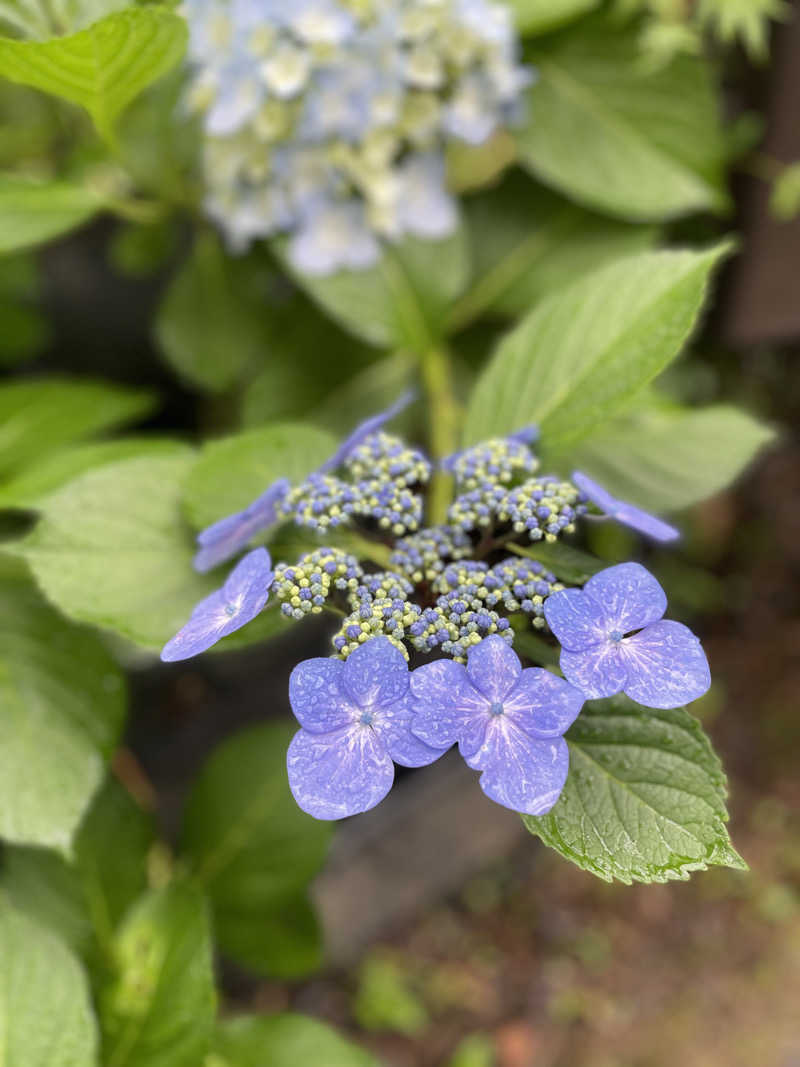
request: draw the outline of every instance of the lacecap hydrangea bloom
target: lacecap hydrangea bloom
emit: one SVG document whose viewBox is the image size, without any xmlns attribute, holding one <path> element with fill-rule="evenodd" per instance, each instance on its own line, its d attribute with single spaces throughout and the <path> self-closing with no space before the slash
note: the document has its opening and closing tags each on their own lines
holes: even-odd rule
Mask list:
<svg viewBox="0 0 800 1067">
<path fill-rule="evenodd" d="M 296 560 L 272 562 L 265 547 L 248 550 L 218 592 L 203 600 L 161 655 L 171 661 L 195 655 L 246 624 L 269 605 L 292 621 L 329 612 L 334 619 L 331 656 L 301 662 L 291 674 L 290 702 L 301 728 L 290 746 L 287 764 L 290 786 L 299 806 L 319 819 L 336 819 L 370 809 L 391 789 L 395 763 L 411 768 L 431 763 L 455 744 L 491 800 L 524 814 L 543 815 L 557 800 L 569 772 L 569 751 L 563 737 L 585 701 L 623 692 L 646 708 L 674 708 L 700 697 L 710 686 L 708 663 L 697 638 L 682 624 L 664 619 L 667 599 L 657 580 L 639 563 L 627 563 L 602 569 L 579 588 L 561 579 L 558 553 L 547 563 L 535 557 L 576 532 L 585 519 L 612 518 L 660 540 L 678 533 L 656 517 L 618 500 L 578 471 L 570 480 L 538 473 L 535 427 L 524 427 L 471 447 L 443 460 L 440 466 L 454 477 L 455 493 L 445 524 L 425 525 L 426 490 L 435 466 L 424 453 L 386 430 L 387 423 L 412 399 L 406 395 L 388 410 L 361 423 L 326 462 L 297 485 L 281 477 L 246 508 L 199 533 L 195 567 L 206 571 L 288 524 L 311 544 Z M 512 644 L 526 629 L 560 648 L 562 678 L 538 666 L 524 667 Z"/>
<path fill-rule="evenodd" d="M 289 259 L 298 270 L 320 276 L 342 268 L 363 269 L 377 262 L 381 240 L 396 240 L 407 234 L 437 240 L 454 231 L 458 208 L 446 187 L 444 149 L 450 139 L 477 146 L 522 113 L 522 90 L 532 81 L 532 72 L 520 64 L 510 7 L 492 0 L 185 0 L 192 79 L 187 106 L 202 117 L 205 131 L 206 212 L 222 227 L 232 248 L 243 249 L 253 240 L 287 232 Z"/>
</svg>

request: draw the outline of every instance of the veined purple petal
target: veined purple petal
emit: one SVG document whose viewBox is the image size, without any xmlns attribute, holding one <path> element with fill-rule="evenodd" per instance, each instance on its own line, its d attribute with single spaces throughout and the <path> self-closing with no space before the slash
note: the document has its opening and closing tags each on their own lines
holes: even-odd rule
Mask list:
<svg viewBox="0 0 800 1067">
<path fill-rule="evenodd" d="M 491 635 L 471 647 L 467 655 L 467 673 L 474 687 L 486 696 L 489 702 L 501 702 L 511 689 L 519 676 L 522 668 L 518 656 L 504 639 L 496 635 Z"/>
<path fill-rule="evenodd" d="M 534 815 L 544 814 L 552 808 L 559 796 L 566 780 L 569 764 L 568 746 L 563 738 L 537 739 L 520 729 L 505 715 L 494 716 L 487 729 L 484 743 L 474 756 L 466 760 L 469 766 L 483 771 L 480 780 L 481 789 L 494 801 L 517 812 Z"/>
<path fill-rule="evenodd" d="M 460 740 L 476 718 L 482 719 L 488 716 L 488 703 L 485 697 L 474 688 L 464 666 L 448 659 L 441 659 L 419 667 L 410 674 L 410 684 L 414 714 L 411 729 L 416 736 L 432 748 L 445 748 Z"/>
<path fill-rule="evenodd" d="M 563 648 L 560 655 L 560 667 L 568 682 L 582 693 L 586 699 L 597 699 L 614 695 L 622 691 L 627 681 L 628 673 L 620 655 L 619 645 L 609 640 L 605 643 L 582 651 L 571 652 Z"/>
<path fill-rule="evenodd" d="M 287 753 L 287 766 L 290 788 L 299 807 L 317 819 L 334 820 L 369 810 L 387 795 L 393 783 L 394 769 L 392 761 L 375 732 L 366 725 L 356 724 L 323 734 L 314 734 L 302 729 L 295 734 Z"/>
<path fill-rule="evenodd" d="M 553 593 L 545 599 L 543 606 L 544 615 L 548 625 L 563 647 L 572 651 L 578 651 L 592 647 L 605 640 L 609 628 L 603 607 L 579 589 L 565 589 Z"/>
<path fill-rule="evenodd" d="M 629 677 L 623 691 L 633 700 L 647 707 L 660 708 L 675 708 L 691 702 L 709 690 L 711 680 L 708 661 L 697 637 L 684 624 L 663 620 L 654 623 L 621 643 L 620 653 Z"/>
<path fill-rule="evenodd" d="M 292 709 L 301 726 L 313 733 L 325 733 L 348 725 L 356 721 L 361 711 L 343 688 L 344 663 L 334 657 L 316 657 L 301 662 L 292 671 L 289 684 L 289 698 Z"/>
<path fill-rule="evenodd" d="M 343 681 L 344 689 L 360 708 L 376 706 L 380 707 L 401 699 L 408 692 L 409 682 L 408 666 L 402 653 L 387 637 L 377 636 L 369 639 L 350 654 L 344 664 Z"/>
<path fill-rule="evenodd" d="M 373 728 L 381 739 L 394 762 L 406 767 L 418 767 L 425 766 L 435 761 L 450 747 L 450 743 L 440 746 L 430 746 L 415 736 L 412 732 L 411 727 L 414 720 L 413 699 L 409 691 L 401 700 L 383 706 L 375 711 L 372 724 Z"/>
<path fill-rule="evenodd" d="M 194 559 L 194 568 L 201 572 L 205 572 L 236 555 L 258 533 L 271 527 L 278 519 L 277 506 L 289 491 L 291 483 L 282 477 L 270 486 L 244 510 L 221 519 L 198 534 L 197 543 L 201 546 Z"/>
<path fill-rule="evenodd" d="M 550 672 L 541 668 L 526 668 L 522 673 L 503 703 L 504 713 L 514 724 L 532 736 L 539 738 L 550 738 L 562 736 L 579 714 L 584 702 L 583 694 L 579 690 Z"/>
<path fill-rule="evenodd" d="M 333 470 L 340 466 L 348 457 L 367 437 L 381 429 L 384 424 L 392 419 L 409 405 L 414 400 L 414 390 L 408 390 L 392 405 L 384 411 L 368 418 L 358 425 L 344 441 L 329 460 L 319 467 L 317 473 L 325 473 Z"/>
<path fill-rule="evenodd" d="M 661 618 L 666 610 L 667 604 L 666 594 L 656 579 L 641 564 L 630 562 L 608 568 L 591 577 L 584 587 L 584 595 L 597 605 L 598 618 L 602 616 L 607 635 L 617 634 L 621 637 L 627 632 L 641 628 Z"/>
<path fill-rule="evenodd" d="M 573 471 L 572 481 L 583 494 L 602 511 L 619 522 L 662 543 L 680 538 L 680 531 L 657 517 L 633 505 L 615 498 L 605 489 L 587 475 L 579 471 Z"/>
</svg>

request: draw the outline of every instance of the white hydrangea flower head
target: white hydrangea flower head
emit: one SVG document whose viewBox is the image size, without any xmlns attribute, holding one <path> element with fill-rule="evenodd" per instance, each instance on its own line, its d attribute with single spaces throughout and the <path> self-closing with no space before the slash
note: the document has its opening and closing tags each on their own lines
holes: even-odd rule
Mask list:
<svg viewBox="0 0 800 1067">
<path fill-rule="evenodd" d="M 457 206 L 446 187 L 444 152 L 450 138 L 476 146 L 519 117 L 523 90 L 532 82 L 532 72 L 521 64 L 510 8 L 494 0 L 185 0 L 184 9 L 189 24 L 191 80 L 186 106 L 202 118 L 205 134 L 206 210 L 224 232 L 233 250 L 278 233 L 289 234 L 289 256 L 296 269 L 321 276 L 343 268 L 364 269 L 378 261 L 382 240 L 398 240 L 407 234 L 437 240 L 453 232 L 458 220 Z"/>
</svg>

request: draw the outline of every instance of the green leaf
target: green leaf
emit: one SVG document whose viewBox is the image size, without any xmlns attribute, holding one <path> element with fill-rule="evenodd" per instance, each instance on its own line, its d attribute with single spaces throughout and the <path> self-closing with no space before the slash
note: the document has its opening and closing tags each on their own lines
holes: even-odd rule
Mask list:
<svg viewBox="0 0 800 1067">
<path fill-rule="evenodd" d="M 61 488 L 43 502 L 40 522 L 25 539 L 5 546 L 26 559 L 45 594 L 69 617 L 112 630 L 145 647 L 159 649 L 188 618 L 195 604 L 215 588 L 217 580 L 196 574 L 192 569 L 193 546 L 180 512 L 180 499 L 185 479 L 194 462 L 194 452 L 188 449 L 171 455 L 141 457 L 120 461 L 86 473 Z"/>
<path fill-rule="evenodd" d="M 193 526 L 202 528 L 247 506 L 278 478 L 285 477 L 294 483 L 299 482 L 331 456 L 336 449 L 336 440 L 328 433 L 304 423 L 278 423 L 210 442 L 205 445 L 186 482 L 184 497 L 185 510 Z"/>
<path fill-rule="evenodd" d="M 219 747 L 201 773 L 188 802 L 182 842 L 195 880 L 207 890 L 212 903 L 216 934 L 223 952 L 259 973 L 295 978 L 319 965 L 321 950 L 318 928 L 306 896 L 308 884 L 324 860 L 332 831 L 331 825 L 311 818 L 299 810 L 289 791 L 285 760 L 293 729 L 284 723 L 251 728 L 238 734 Z"/>
<path fill-rule="evenodd" d="M 113 952 L 114 974 L 99 996 L 105 1067 L 198 1067 L 209 1048 L 216 1006 L 208 909 L 202 894 L 186 884 L 173 884 L 164 889 L 144 894 L 129 912 L 116 935 Z"/>
<path fill-rule="evenodd" d="M 419 355 L 443 337 L 448 306 L 466 285 L 469 272 L 468 243 L 462 226 L 450 238 L 435 242 L 409 238 L 398 244 L 386 246 L 378 264 L 370 269 L 359 271 L 343 270 L 326 277 L 313 277 L 293 271 L 287 261 L 286 265 L 299 285 L 329 314 L 359 338 L 379 347 L 404 347 Z"/>
<path fill-rule="evenodd" d="M 693 327 L 704 300 L 710 271 L 730 249 L 725 243 L 706 251 L 661 251 L 641 254 L 612 263 L 565 289 L 548 295 L 503 339 L 472 392 L 466 419 L 465 435 L 468 442 L 479 441 L 531 423 L 540 425 L 543 451 L 556 452 L 581 439 L 597 425 L 618 412 L 679 354 Z"/>
<path fill-rule="evenodd" d="M 3 1067 L 95 1067 L 99 1064 L 97 1034 L 86 977 L 81 965 L 57 937 L 14 909 L 0 895 L 0 1033 L 2 1037 Z"/>
<path fill-rule="evenodd" d="M 563 792 L 551 812 L 542 817 L 523 816 L 527 829 L 580 867 L 606 880 L 657 882 L 688 878 L 689 872 L 719 865 L 743 869 L 744 863 L 732 847 L 726 826 L 726 781 L 720 763 L 698 722 L 682 708 L 668 711 L 645 709 L 620 696 L 610 700 L 589 702 L 567 735 L 570 753 L 570 771 Z"/>
<path fill-rule="evenodd" d="M 51 452 L 26 467 L 18 474 L 0 486 L 0 508 L 35 509 L 52 493 L 82 473 L 134 456 L 167 455 L 185 450 L 185 446 L 174 439 L 139 436 L 117 438 L 113 440 L 81 443 L 67 446 L 55 452 Z"/>
<path fill-rule="evenodd" d="M 85 187 L 67 182 L 44 182 L 7 175 L 0 175 L 0 255 L 31 247 L 59 236 L 81 225 L 103 207 L 103 202 L 97 193 Z"/>
<path fill-rule="evenodd" d="M 621 498 L 650 509 L 668 511 L 683 508 L 702 500 L 723 489 L 742 473 L 758 452 L 776 438 L 772 430 L 742 410 L 726 405 L 715 405 L 703 409 L 678 411 L 651 411 L 613 422 L 583 442 L 573 458 L 575 464 Z"/>
<path fill-rule="evenodd" d="M 200 230 L 191 253 L 172 280 L 157 314 L 155 328 L 158 341 L 168 361 L 185 381 L 211 391 L 222 391 L 235 384 L 249 364 L 258 358 L 264 339 L 262 323 L 264 308 L 250 299 L 240 265 L 225 254 L 216 235 L 211 230 Z"/>
<path fill-rule="evenodd" d="M 563 25 L 585 14 L 598 6 L 600 0 L 508 0 L 508 5 L 512 10 L 516 27 L 520 35 L 527 36 L 547 32 Z"/>
<path fill-rule="evenodd" d="M 184 20 L 172 12 L 153 6 L 136 6 L 107 16 L 80 32 L 40 42 L 0 39 L 0 76 L 68 100 L 87 109 L 102 135 L 111 136 L 115 119 L 141 91 L 176 65 L 182 57 L 186 46 L 187 30 Z"/>
<path fill-rule="evenodd" d="M 523 314 L 547 292 L 563 288 L 609 261 L 644 250 L 654 243 L 654 227 L 629 225 L 593 214 L 558 197 L 518 172 L 509 176 L 498 188 L 469 200 L 465 211 L 473 252 L 474 280 L 452 309 L 449 320 L 450 328 L 461 328 L 486 312 L 515 316 Z"/>
<path fill-rule="evenodd" d="M 50 378 L 36 381 L 12 381 L 0 385 L 0 478 L 74 441 L 88 437 L 126 422 L 137 420 L 151 411 L 154 405 L 154 395 L 142 390 L 134 390 L 104 382 Z"/>
<path fill-rule="evenodd" d="M 550 543 L 535 543 L 525 546 L 509 545 L 510 549 L 518 554 L 541 562 L 563 582 L 569 584 L 583 585 L 592 576 L 604 568 L 606 564 L 593 556 L 561 541 Z"/>
<path fill-rule="evenodd" d="M 666 67 L 654 70 L 643 62 L 637 28 L 621 29 L 617 22 L 591 19 L 539 46 L 531 57 L 540 77 L 530 92 L 530 118 L 518 137 L 521 160 L 535 175 L 586 206 L 631 220 L 667 219 L 694 211 L 725 208 L 727 202 L 724 190 L 726 147 L 719 119 L 719 105 L 706 60 L 682 55 Z"/>
<path fill-rule="evenodd" d="M 339 1036 L 334 1029 L 312 1018 L 292 1013 L 269 1016 L 243 1016 L 223 1021 L 217 1025 L 212 1045 L 214 1055 L 206 1062 L 206 1067 L 304 1067 L 378 1067 L 377 1060 L 369 1053 Z"/>
<path fill-rule="evenodd" d="M 11 842 L 50 846 L 67 851 L 77 826 L 104 775 L 104 761 L 114 749 L 122 727 L 125 710 L 125 693 L 122 675 L 95 635 L 69 624 L 47 606 L 29 583 L 4 569 L 0 585 L 0 799 L 0 836 Z"/>
</svg>

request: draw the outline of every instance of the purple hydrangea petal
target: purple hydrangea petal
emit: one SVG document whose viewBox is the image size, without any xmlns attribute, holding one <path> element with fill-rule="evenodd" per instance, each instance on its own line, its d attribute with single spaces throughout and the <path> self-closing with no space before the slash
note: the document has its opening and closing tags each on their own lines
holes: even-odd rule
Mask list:
<svg viewBox="0 0 800 1067">
<path fill-rule="evenodd" d="M 584 696 L 579 690 L 550 672 L 541 668 L 526 668 L 522 673 L 503 703 L 504 713 L 514 724 L 532 736 L 540 738 L 551 738 L 563 735 L 579 714 L 584 702 Z"/>
<path fill-rule="evenodd" d="M 189 620 L 164 647 L 160 658 L 166 662 L 184 660 L 207 650 L 223 637 L 241 628 L 257 616 L 266 604 L 274 575 L 269 554 L 264 548 L 258 548 L 244 557 L 229 576 L 222 589 L 216 591 L 196 605 Z"/>
<path fill-rule="evenodd" d="M 550 810 L 558 799 L 567 777 L 569 762 L 568 746 L 563 738 L 543 739 L 534 738 L 519 728 L 505 715 L 497 715 L 487 728 L 485 742 L 474 756 L 466 760 L 469 766 L 483 771 L 480 780 L 481 787 L 489 798 L 514 811 L 532 815 L 541 815 Z"/>
<path fill-rule="evenodd" d="M 488 703 L 485 697 L 474 688 L 464 666 L 448 659 L 441 659 L 417 668 L 410 674 L 410 687 L 413 700 L 414 717 L 411 730 L 419 739 L 434 748 L 443 748 L 451 745 L 461 738 L 476 718 L 488 716 Z"/>
<path fill-rule="evenodd" d="M 333 455 L 318 469 L 318 473 L 325 473 L 333 470 L 340 466 L 348 457 L 367 437 L 381 429 L 384 424 L 392 419 L 409 405 L 414 400 L 414 390 L 408 390 L 392 405 L 384 411 L 368 418 L 358 425 L 342 443 Z"/>
<path fill-rule="evenodd" d="M 606 639 L 609 628 L 603 606 L 579 589 L 565 589 L 551 594 L 544 601 L 543 612 L 548 625 L 563 647 L 572 651 L 578 651 L 592 647 Z"/>
<path fill-rule="evenodd" d="M 289 698 L 292 709 L 301 726 L 313 733 L 325 733 L 348 725 L 357 720 L 361 711 L 343 688 L 344 662 L 333 657 L 316 657 L 301 662 L 292 671 L 289 684 Z"/>
<path fill-rule="evenodd" d="M 485 742 L 487 729 L 492 719 L 489 704 L 484 704 L 480 712 L 472 717 L 464 726 L 458 740 L 459 753 L 466 761 L 475 755 Z"/>
<path fill-rule="evenodd" d="M 529 445 L 534 443 L 539 439 L 540 433 L 538 425 L 534 424 L 530 424 L 508 435 L 507 439 Z"/>
<path fill-rule="evenodd" d="M 400 699 L 408 692 L 409 674 L 407 663 L 402 653 L 388 638 L 379 636 L 371 638 L 351 653 L 344 664 L 343 681 L 344 689 L 361 708 L 386 705 Z"/>
<path fill-rule="evenodd" d="M 579 471 L 574 471 L 572 477 L 573 482 L 584 495 L 601 510 L 617 521 L 657 541 L 666 542 L 680 538 L 680 531 L 657 517 L 629 503 L 617 499 L 591 478 Z"/>
<path fill-rule="evenodd" d="M 496 635 L 489 635 L 468 651 L 466 670 L 473 685 L 492 702 L 502 701 L 513 686 L 522 671 L 520 660 L 509 644 L 502 638 Z"/>
<path fill-rule="evenodd" d="M 622 691 L 627 681 L 628 673 L 620 655 L 619 645 L 610 641 L 590 649 L 573 652 L 562 648 L 560 656 L 560 667 L 568 682 L 582 693 L 586 699 L 597 699 L 614 695 Z"/>
<path fill-rule="evenodd" d="M 367 726 L 356 724 L 323 734 L 314 734 L 302 729 L 295 734 L 287 753 L 287 768 L 290 788 L 299 807 L 317 819 L 333 820 L 366 811 L 378 804 L 390 791 L 394 776 L 393 763 L 376 733 Z"/>
<path fill-rule="evenodd" d="M 698 638 L 684 625 L 673 621 L 662 620 L 654 623 L 621 643 L 620 654 L 627 668 L 628 678 L 624 691 L 631 699 L 647 707 L 660 708 L 675 708 L 691 702 L 709 690 L 711 680 L 708 662 Z"/>
<path fill-rule="evenodd" d="M 391 704 L 385 705 L 375 713 L 373 727 L 382 740 L 391 758 L 397 763 L 406 767 L 419 767 L 428 765 L 438 759 L 450 746 L 449 742 L 441 746 L 430 746 L 415 736 L 410 729 L 414 718 L 413 699 L 408 692 L 404 698 Z"/>
<path fill-rule="evenodd" d="M 622 635 L 632 630 L 639 629 L 661 618 L 666 610 L 667 600 L 665 592 L 654 576 L 638 563 L 628 562 L 608 568 L 591 577 L 584 587 L 584 594 L 598 606 L 598 615 L 603 617 L 607 634 L 616 633 Z"/>
<path fill-rule="evenodd" d="M 290 485 L 287 479 L 281 478 L 270 486 L 244 510 L 224 518 L 203 530 L 197 537 L 197 542 L 201 547 L 194 559 L 194 568 L 202 573 L 233 557 L 258 533 L 272 526 L 278 519 L 277 506 L 289 491 Z"/>
</svg>

